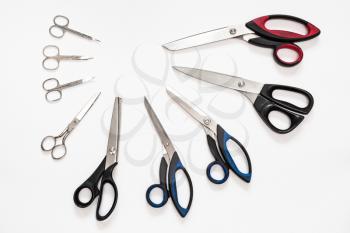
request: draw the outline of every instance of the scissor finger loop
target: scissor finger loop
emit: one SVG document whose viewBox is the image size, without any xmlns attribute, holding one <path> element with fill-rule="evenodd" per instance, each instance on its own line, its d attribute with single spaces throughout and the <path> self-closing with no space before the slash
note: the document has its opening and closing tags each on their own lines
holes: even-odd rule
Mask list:
<svg viewBox="0 0 350 233">
<path fill-rule="evenodd" d="M 45 95 L 45 99 L 49 102 L 54 102 L 59 101 L 62 97 L 62 91 L 60 90 L 49 90 L 51 91 L 47 91 L 47 93 Z"/>
<path fill-rule="evenodd" d="M 69 20 L 66 16 L 60 15 L 56 15 L 58 16 L 55 16 L 53 20 L 54 24 L 55 25 L 61 27 L 67 27 L 69 24 Z"/>
<path fill-rule="evenodd" d="M 50 79 L 46 79 L 42 84 L 43 89 L 47 91 L 54 90 L 60 86 L 58 79 L 54 78 L 48 78 Z"/>
<path fill-rule="evenodd" d="M 43 51 L 43 55 L 46 57 L 53 57 L 58 56 L 60 55 L 60 51 L 58 47 L 59 46 L 53 45 L 48 45 L 44 47 L 42 53 Z M 50 52 L 51 50 L 51 54 Z"/>
</svg>

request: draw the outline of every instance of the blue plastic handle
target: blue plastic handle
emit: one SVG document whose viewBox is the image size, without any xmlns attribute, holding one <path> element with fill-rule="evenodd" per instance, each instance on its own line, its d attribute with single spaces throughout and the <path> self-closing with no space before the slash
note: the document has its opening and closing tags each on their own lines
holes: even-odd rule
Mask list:
<svg viewBox="0 0 350 233">
<path fill-rule="evenodd" d="M 217 137 L 219 148 L 226 162 L 235 174 L 243 180 L 248 183 L 250 182 L 252 174 L 252 170 L 251 163 L 248 153 L 242 144 L 236 139 L 230 135 L 219 125 L 217 125 Z M 233 159 L 226 145 L 228 140 L 233 140 L 240 148 L 243 152 L 247 161 L 248 167 L 248 172 L 246 173 L 241 172 L 238 168 Z"/>
</svg>

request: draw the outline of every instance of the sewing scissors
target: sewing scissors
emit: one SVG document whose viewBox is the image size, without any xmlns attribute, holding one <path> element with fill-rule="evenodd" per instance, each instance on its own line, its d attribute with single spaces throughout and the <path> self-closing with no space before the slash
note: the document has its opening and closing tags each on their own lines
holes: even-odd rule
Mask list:
<svg viewBox="0 0 350 233">
<path fill-rule="evenodd" d="M 90 99 L 86 104 L 74 118 L 62 132 L 57 136 L 48 136 L 44 137 L 41 143 L 41 149 L 44 151 L 50 151 L 53 159 L 59 159 L 63 158 L 66 154 L 67 151 L 66 148 L 65 142 L 70 133 L 72 132 L 84 117 L 94 104 L 100 95 L 102 93 L 98 93 L 93 96 Z"/>
<path fill-rule="evenodd" d="M 264 84 L 234 76 L 219 73 L 210 71 L 184 67 L 172 67 L 176 70 L 194 78 L 205 81 L 206 82 L 238 91 L 249 99 L 257 112 L 261 118 L 270 129 L 277 133 L 283 134 L 291 132 L 294 129 L 303 121 L 304 117 L 302 114 L 306 115 L 311 111 L 314 101 L 312 95 L 308 92 L 302 89 L 290 86 L 275 84 Z M 299 107 L 292 103 L 272 97 L 275 91 L 285 91 L 294 93 L 303 96 L 307 99 L 308 103 L 305 107 Z M 278 112 L 287 117 L 288 117 L 290 123 L 288 128 L 282 128 L 273 124 L 269 118 L 270 113 L 275 111 Z"/>
<path fill-rule="evenodd" d="M 210 151 L 214 158 L 214 161 L 210 163 L 207 167 L 206 172 L 208 179 L 212 182 L 216 184 L 221 184 L 225 182 L 228 178 L 230 169 L 239 177 L 245 182 L 249 183 L 251 179 L 252 171 L 251 162 L 248 153 L 244 147 L 237 139 L 233 137 L 229 134 L 218 124 L 201 110 L 196 106 L 192 104 L 187 100 L 183 97 L 181 97 L 168 89 L 166 89 L 168 95 L 181 107 L 203 126 L 205 132 L 207 136 L 207 141 Z M 230 139 L 239 147 L 240 151 L 244 154 L 248 167 L 248 173 L 241 172 L 234 161 L 233 157 L 227 147 L 227 143 Z M 213 177 L 211 173 L 213 166 L 218 165 L 222 170 L 224 175 L 222 179 L 217 179 Z"/>
<path fill-rule="evenodd" d="M 42 61 L 42 65 L 44 69 L 49 70 L 57 70 L 59 67 L 60 61 L 63 60 L 89 60 L 94 58 L 90 57 L 89 57 L 77 55 L 60 55 L 60 51 L 58 47 L 54 45 L 48 45 L 43 48 L 43 50 L 44 60 Z"/>
<path fill-rule="evenodd" d="M 193 196 L 193 188 L 191 179 L 186 169 L 182 164 L 178 155 L 169 137 L 160 122 L 154 111 L 145 96 L 144 103 L 149 116 L 161 141 L 166 152 L 164 154 L 161 160 L 159 172 L 160 183 L 151 185 L 146 192 L 146 199 L 150 206 L 155 208 L 159 208 L 163 206 L 168 202 L 169 194 L 177 210 L 181 217 L 185 217 L 189 210 L 192 202 Z M 190 191 L 189 201 L 186 208 L 179 203 L 176 182 L 176 171 L 182 170 L 185 175 L 187 179 Z M 160 203 L 156 203 L 152 201 L 151 196 L 151 192 L 155 189 L 160 189 L 163 194 L 163 198 Z"/>
<path fill-rule="evenodd" d="M 57 78 L 50 78 L 45 80 L 42 84 L 43 89 L 46 91 L 45 97 L 48 102 L 54 102 L 60 100 L 62 97 L 62 90 L 67 88 L 75 86 L 91 81 L 94 77 L 87 79 L 81 79 L 70 82 L 64 84 L 60 84 Z"/>
<path fill-rule="evenodd" d="M 66 34 L 64 33 L 69 32 L 76 35 L 86 39 L 95 41 L 99 42 L 101 41 L 97 39 L 85 34 L 69 28 L 68 26 L 69 24 L 69 20 L 66 16 L 58 15 L 54 17 L 53 21 L 54 25 L 52 25 L 49 29 L 49 31 L 50 35 L 56 38 L 61 38 Z"/>
<path fill-rule="evenodd" d="M 271 48 L 273 49 L 273 57 L 278 64 L 285 66 L 294 66 L 301 62 L 303 58 L 303 52 L 301 48 L 293 43 L 311 39 L 319 35 L 321 31 L 316 26 L 304 20 L 297 17 L 286 15 L 279 15 L 270 15 L 257 18 L 245 24 L 229 26 L 216 29 L 182 38 L 163 45 L 164 48 L 174 51 L 206 44 L 218 41 L 234 38 L 239 38 L 251 44 L 262 47 Z M 305 26 L 307 30 L 307 34 L 304 35 L 289 31 L 268 29 L 265 24 L 272 19 L 280 19 L 299 23 Z M 297 55 L 295 59 L 291 61 L 280 56 L 279 51 L 282 49 L 291 50 L 295 52 Z"/>
<path fill-rule="evenodd" d="M 96 197 L 99 196 L 97 204 L 96 213 L 96 219 L 100 221 L 107 219 L 113 211 L 116 205 L 118 197 L 118 192 L 117 187 L 113 179 L 113 171 L 118 163 L 118 150 L 120 130 L 121 104 L 121 97 L 116 97 L 114 103 L 110 126 L 106 155 L 102 161 L 96 169 L 89 178 L 76 189 L 74 193 L 73 199 L 75 203 L 78 207 L 83 208 L 90 206 Z M 108 184 L 113 188 L 114 198 L 110 208 L 108 212 L 104 215 L 100 215 L 100 208 L 103 197 L 103 193 L 104 187 Z M 85 189 L 89 190 L 91 194 L 89 201 L 81 201 L 80 196 L 80 192 Z"/>
</svg>

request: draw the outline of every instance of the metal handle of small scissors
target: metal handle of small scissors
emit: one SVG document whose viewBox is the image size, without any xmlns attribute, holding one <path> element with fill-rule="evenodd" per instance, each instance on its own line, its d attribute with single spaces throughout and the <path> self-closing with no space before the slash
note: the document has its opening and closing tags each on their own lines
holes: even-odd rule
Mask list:
<svg viewBox="0 0 350 233">
<path fill-rule="evenodd" d="M 66 149 L 65 141 L 69 134 L 69 133 L 66 128 L 66 130 L 58 136 L 54 137 L 55 136 L 48 136 L 44 137 L 41 143 L 41 149 L 44 151 L 50 151 L 51 153 L 51 157 L 54 159 L 59 159 L 63 158 L 66 154 L 67 150 Z M 62 136 L 62 142 L 58 144 L 57 142 L 59 138 L 61 138 Z"/>
<path fill-rule="evenodd" d="M 150 186 L 149 187 L 146 192 L 146 199 L 149 205 L 153 207 L 154 208 L 159 208 L 163 206 L 167 203 L 169 196 L 169 195 L 166 184 L 166 179 L 168 166 L 166 161 L 164 157 L 162 157 L 159 171 L 159 175 L 160 183 L 158 184 L 154 184 Z M 159 189 L 161 190 L 163 195 L 162 199 L 160 203 L 155 203 L 157 202 L 152 201 L 151 194 L 153 190 L 158 189 Z"/>
<path fill-rule="evenodd" d="M 60 15 L 58 15 L 54 17 L 53 21 L 54 25 L 52 25 L 49 29 L 49 31 L 50 35 L 56 38 L 62 38 L 64 35 L 68 27 L 69 23 L 69 19 L 67 17 Z M 62 24 L 60 21 L 60 20 L 63 22 Z"/>
<path fill-rule="evenodd" d="M 44 47 L 42 52 L 45 58 L 44 59 L 42 62 L 42 67 L 47 70 L 56 70 L 59 68 L 60 58 L 60 51 L 58 47 L 54 45 L 48 45 Z M 52 63 L 50 67 L 47 62 L 51 62 Z"/>
<path fill-rule="evenodd" d="M 48 78 L 50 79 L 46 79 L 42 84 L 43 89 L 46 91 L 45 98 L 48 102 L 54 102 L 60 100 L 62 97 L 62 90 L 61 92 L 62 87 L 60 86 L 59 81 L 55 78 Z M 52 83 L 54 85 L 49 85 Z"/>
</svg>

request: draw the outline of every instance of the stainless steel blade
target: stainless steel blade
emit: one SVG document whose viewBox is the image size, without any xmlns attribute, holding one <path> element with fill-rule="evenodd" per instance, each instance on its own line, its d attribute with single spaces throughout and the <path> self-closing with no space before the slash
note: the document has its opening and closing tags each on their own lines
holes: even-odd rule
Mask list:
<svg viewBox="0 0 350 233">
<path fill-rule="evenodd" d="M 169 50 L 174 51 L 206 44 L 219 41 L 237 37 L 254 32 L 249 29 L 244 25 L 236 25 L 232 26 L 224 27 L 193 35 L 164 44 L 163 47 Z"/>
<path fill-rule="evenodd" d="M 199 108 L 191 103 L 184 97 L 179 95 L 180 94 L 175 94 L 173 90 L 166 89 L 168 95 L 179 105 L 188 113 L 195 119 L 204 126 L 208 128 L 214 132 L 216 132 L 216 122 L 214 121 Z"/>
<path fill-rule="evenodd" d="M 116 97 L 114 103 L 114 105 L 111 119 L 108 143 L 106 155 L 106 159 L 105 168 L 107 168 L 111 165 L 118 161 L 119 135 L 120 120 L 121 106 L 121 99 L 120 97 Z"/>
<path fill-rule="evenodd" d="M 158 118 L 148 101 L 146 97 L 144 99 L 144 103 L 147 111 L 153 124 L 160 139 L 166 151 L 167 151 L 168 159 L 170 162 L 172 157 L 175 152 L 175 149 L 170 139 L 160 122 Z"/>
<path fill-rule="evenodd" d="M 90 98 L 90 99 L 77 115 L 76 114 L 75 120 L 81 121 L 84 117 L 86 114 L 91 108 L 99 97 L 101 93 L 102 92 L 100 92 L 96 94 Z"/>
<path fill-rule="evenodd" d="M 242 92 L 244 94 L 250 93 L 259 94 L 264 84 L 256 82 L 235 76 L 228 75 L 215 72 L 211 71 L 197 69 L 193 68 L 183 67 L 178 67 L 174 66 L 173 68 L 178 71 L 194 78 L 213 84 L 232 89 Z"/>
</svg>

